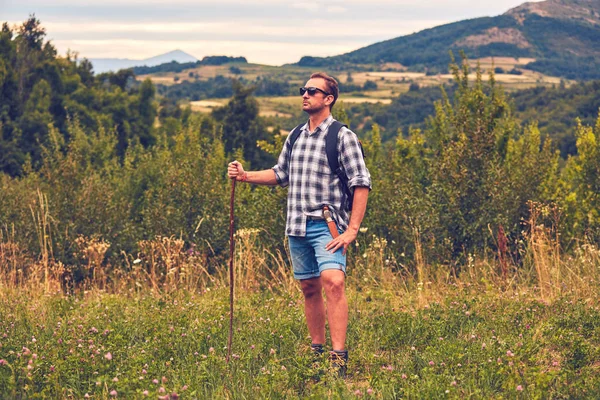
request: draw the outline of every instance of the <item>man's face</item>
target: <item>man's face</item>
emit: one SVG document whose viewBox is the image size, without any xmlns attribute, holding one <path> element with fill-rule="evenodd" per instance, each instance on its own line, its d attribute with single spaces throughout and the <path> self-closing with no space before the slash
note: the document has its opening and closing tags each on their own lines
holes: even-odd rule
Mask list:
<svg viewBox="0 0 600 400">
<path fill-rule="evenodd" d="M 327 95 L 322 92 L 328 92 L 325 79 L 319 78 L 314 78 L 308 80 L 305 85 L 306 88 L 316 87 L 322 91 L 316 91 L 316 93 L 311 96 L 307 90 L 302 97 L 302 108 L 306 113 L 311 114 L 317 113 L 321 111 L 325 108 L 329 108 L 329 106 L 333 100 L 333 95 Z"/>
</svg>

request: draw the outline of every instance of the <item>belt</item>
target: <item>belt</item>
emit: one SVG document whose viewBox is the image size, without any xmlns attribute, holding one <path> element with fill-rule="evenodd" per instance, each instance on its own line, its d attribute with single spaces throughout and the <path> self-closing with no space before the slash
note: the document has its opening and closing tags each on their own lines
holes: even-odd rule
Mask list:
<svg viewBox="0 0 600 400">
<path fill-rule="evenodd" d="M 316 221 L 322 221 L 326 219 L 322 216 L 310 216 L 310 215 L 306 217 L 308 221 L 309 220 Z"/>
</svg>

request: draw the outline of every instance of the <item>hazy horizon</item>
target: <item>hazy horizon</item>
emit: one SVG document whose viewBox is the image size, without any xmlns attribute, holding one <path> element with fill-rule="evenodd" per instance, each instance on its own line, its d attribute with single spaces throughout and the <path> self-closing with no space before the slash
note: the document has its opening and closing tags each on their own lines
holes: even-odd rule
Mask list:
<svg viewBox="0 0 600 400">
<path fill-rule="evenodd" d="M 11 24 L 20 24 L 33 13 L 47 30 L 47 37 L 63 56 L 69 49 L 86 58 L 111 58 L 144 59 L 179 49 L 199 59 L 211 55 L 245 56 L 249 62 L 272 65 L 297 62 L 303 55 L 328 56 L 342 54 L 374 43 L 452 22 L 478 17 L 499 15 L 524 2 L 519 0 L 507 0 L 478 2 L 466 0 L 449 3 L 438 0 L 424 4 L 411 0 L 375 0 L 368 3 L 356 0 L 329 0 L 285 2 L 273 0 L 220 0 L 175 0 L 168 2 L 156 0 L 106 0 L 100 4 L 87 0 L 56 0 L 49 4 L 43 0 L 25 0 L 9 5 L 7 0 L 0 0 L 5 20 Z"/>
</svg>

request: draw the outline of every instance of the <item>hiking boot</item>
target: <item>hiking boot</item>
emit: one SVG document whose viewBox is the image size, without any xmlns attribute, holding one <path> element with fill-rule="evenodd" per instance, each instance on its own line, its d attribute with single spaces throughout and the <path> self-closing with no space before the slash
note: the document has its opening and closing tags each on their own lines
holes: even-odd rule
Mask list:
<svg viewBox="0 0 600 400">
<path fill-rule="evenodd" d="M 324 345 L 322 344 L 311 344 L 311 352 L 313 356 L 313 363 L 321 361 L 323 353 L 324 353 Z"/>
<path fill-rule="evenodd" d="M 339 377 L 345 379 L 346 377 L 348 358 L 348 350 L 338 351 L 334 350 L 329 353 L 329 357 L 332 369 L 336 372 Z"/>
</svg>

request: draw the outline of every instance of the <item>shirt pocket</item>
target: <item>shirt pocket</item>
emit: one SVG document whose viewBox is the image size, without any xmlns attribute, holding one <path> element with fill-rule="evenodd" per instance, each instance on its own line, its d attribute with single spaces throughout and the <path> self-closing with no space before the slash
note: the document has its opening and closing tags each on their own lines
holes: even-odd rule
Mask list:
<svg viewBox="0 0 600 400">
<path fill-rule="evenodd" d="M 325 158 L 324 162 L 315 163 L 312 176 L 313 180 L 312 186 L 315 190 L 315 201 L 320 204 L 332 204 L 332 202 L 336 196 L 336 187 L 338 179 L 333 174 Z"/>
</svg>

